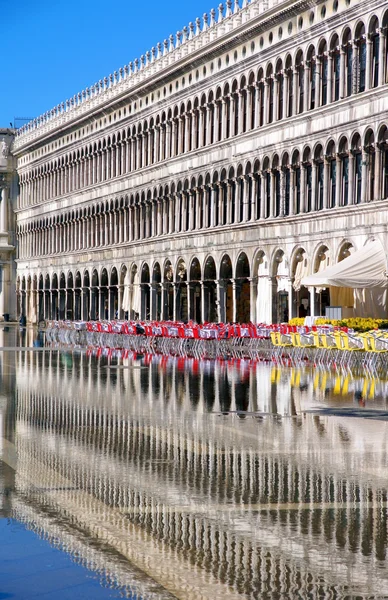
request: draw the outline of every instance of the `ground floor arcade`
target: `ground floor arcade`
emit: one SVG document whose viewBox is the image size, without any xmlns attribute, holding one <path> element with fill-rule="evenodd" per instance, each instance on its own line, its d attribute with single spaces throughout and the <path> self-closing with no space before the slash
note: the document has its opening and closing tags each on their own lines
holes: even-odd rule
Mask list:
<svg viewBox="0 0 388 600">
<path fill-rule="evenodd" d="M 325 288 L 303 287 L 302 279 L 344 259 L 368 240 L 359 238 L 353 240 L 349 238 L 316 243 L 249 248 L 245 250 L 221 251 L 191 256 L 167 256 L 151 260 L 146 257 L 133 260 L 112 262 L 103 259 L 98 264 L 95 259 L 81 269 L 76 266 L 72 269 L 70 257 L 66 261 L 70 267 L 19 269 L 16 288 L 17 306 L 17 317 L 24 315 L 29 322 L 38 322 L 44 319 L 90 320 L 124 318 L 147 320 L 174 320 L 204 322 L 283 322 L 297 316 L 324 315 L 328 306 L 342 306 L 342 316 L 352 316 L 352 290 L 336 290 Z"/>
</svg>

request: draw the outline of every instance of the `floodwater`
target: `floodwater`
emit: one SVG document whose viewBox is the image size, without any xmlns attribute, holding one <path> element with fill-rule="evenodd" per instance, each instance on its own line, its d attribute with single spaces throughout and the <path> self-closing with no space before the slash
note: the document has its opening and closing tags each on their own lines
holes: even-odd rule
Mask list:
<svg viewBox="0 0 388 600">
<path fill-rule="evenodd" d="M 388 380 L 372 372 L 327 371 L 313 366 L 289 367 L 254 361 L 217 362 L 156 356 L 41 347 L 44 340 L 32 331 L 12 327 L 0 333 L 0 426 L 0 599 L 98 599 L 127 597 L 136 600 L 339 599 L 348 600 L 388 598 L 387 544 Z"/>
</svg>

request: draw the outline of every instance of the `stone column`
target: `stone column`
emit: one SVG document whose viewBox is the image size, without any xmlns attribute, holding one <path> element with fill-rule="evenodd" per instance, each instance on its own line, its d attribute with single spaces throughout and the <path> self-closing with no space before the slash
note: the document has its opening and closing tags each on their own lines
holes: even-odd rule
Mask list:
<svg viewBox="0 0 388 600">
<path fill-rule="evenodd" d="M 372 56 L 372 49 L 373 43 L 370 34 L 368 34 L 366 38 L 366 61 L 365 84 L 365 90 L 369 90 L 372 86 L 371 85 L 371 78 Z"/>
<path fill-rule="evenodd" d="M 374 200 L 378 200 L 382 199 L 381 171 L 382 161 L 382 155 L 381 148 L 380 144 L 375 144 L 375 163 L 374 186 Z"/>
<path fill-rule="evenodd" d="M 311 84 L 310 80 L 311 70 L 311 61 L 305 61 L 304 76 L 304 102 L 303 111 L 307 111 L 310 110 L 311 94 Z"/>
<path fill-rule="evenodd" d="M 361 203 L 365 203 L 368 199 L 367 194 L 367 177 L 368 173 L 367 164 L 369 157 L 365 149 L 365 147 L 363 147 L 362 152 L 362 173 L 361 194 Z"/>
<path fill-rule="evenodd" d="M 236 135 L 235 126 L 235 112 L 236 108 L 235 103 L 235 95 L 231 93 L 230 98 L 230 128 L 229 137 Z"/>
<path fill-rule="evenodd" d="M 262 170 L 264 171 L 261 171 L 261 189 L 260 202 L 261 202 L 260 219 L 262 219 L 266 218 L 270 215 L 267 215 L 266 198 L 266 171 Z"/>
<path fill-rule="evenodd" d="M 257 174 L 253 174 L 252 179 L 252 192 L 251 213 L 251 221 L 252 221 L 256 220 L 257 208 L 257 201 L 258 181 Z"/>
<path fill-rule="evenodd" d="M 317 196 L 316 192 L 317 188 L 317 165 L 315 160 L 313 160 L 312 163 L 312 174 L 311 205 L 311 210 L 314 211 L 317 209 L 317 204 L 316 200 L 317 200 L 316 196 Z"/>
<path fill-rule="evenodd" d="M 278 215 L 284 217 L 285 213 L 285 189 L 286 177 L 285 173 L 284 168 L 281 168 L 280 171 L 280 215 Z"/>
<path fill-rule="evenodd" d="M 288 71 L 285 69 L 283 73 L 283 119 L 286 119 L 288 116 L 288 107 L 289 85 L 289 78 Z"/>
<path fill-rule="evenodd" d="M 247 117 L 246 124 L 246 130 L 249 131 L 253 128 L 252 117 L 252 100 L 253 88 L 254 87 L 250 86 L 246 89 L 246 105 L 247 103 L 246 110 Z"/>
<path fill-rule="evenodd" d="M 240 136 L 244 131 L 244 101 L 243 90 L 239 90 L 237 93 L 238 101 L 238 109 L 239 107 L 238 114 L 237 132 Z"/>
<path fill-rule="evenodd" d="M 334 76 L 333 69 L 333 53 L 331 50 L 328 54 L 327 75 L 327 104 L 331 103 L 333 100 L 333 74 Z"/>
<path fill-rule="evenodd" d="M 5 186 L 1 189 L 0 187 L 1 194 L 1 198 L 0 219 L 0 228 L 1 232 L 8 232 L 9 227 L 8 226 L 8 194 L 9 192 L 8 187 Z"/>
<path fill-rule="evenodd" d="M 248 222 L 249 206 L 249 184 L 251 176 L 248 174 L 243 177 L 244 183 L 243 207 L 243 222 Z"/>
<path fill-rule="evenodd" d="M 222 125 L 221 138 L 222 140 L 226 139 L 227 129 L 227 102 L 226 98 L 222 98 L 221 103 L 222 101 Z"/>
<path fill-rule="evenodd" d="M 314 317 L 315 315 L 315 288 L 313 287 L 309 287 L 310 303 L 310 313 L 311 317 Z"/>
<path fill-rule="evenodd" d="M 198 110 L 199 110 L 199 124 L 198 128 L 199 134 L 199 140 L 198 146 L 199 148 L 203 147 L 204 131 L 204 107 L 200 106 Z"/>
<path fill-rule="evenodd" d="M 330 165 L 329 161 L 325 158 L 324 159 L 324 171 L 323 192 L 323 208 L 326 209 L 328 208 L 328 204 L 329 196 L 328 192 L 329 186 L 329 180 L 330 170 L 329 172 Z"/>
<path fill-rule="evenodd" d="M 207 125 L 205 133 L 205 145 L 207 145 L 211 144 L 211 137 L 212 127 L 211 127 L 213 115 L 212 114 L 212 108 L 214 111 L 214 104 L 212 103 L 208 103 L 207 106 Z"/>
<path fill-rule="evenodd" d="M 379 44 L 379 58 L 378 81 L 378 85 L 383 85 L 386 81 L 386 70 L 387 66 L 385 63 L 387 59 L 386 56 L 387 28 L 381 28 L 379 31 L 380 35 Z"/>
<path fill-rule="evenodd" d="M 269 110 L 269 85 L 268 80 L 266 77 L 264 80 L 264 115 L 263 122 L 264 125 L 268 124 Z"/>
<path fill-rule="evenodd" d="M 273 77 L 273 122 L 278 121 L 279 119 L 279 74 L 278 74 Z"/>
<path fill-rule="evenodd" d="M 305 165 L 301 165 L 300 182 L 300 212 L 302 213 L 306 212 L 306 170 L 304 166 Z"/>
<path fill-rule="evenodd" d="M 191 149 L 189 144 L 190 138 L 190 122 L 191 114 L 186 112 L 185 117 L 185 128 L 183 144 L 183 152 L 186 153 L 190 151 Z"/>
<path fill-rule="evenodd" d="M 192 231 L 194 228 L 194 190 L 189 190 L 188 193 L 188 201 L 189 221 L 189 231 Z"/>
<path fill-rule="evenodd" d="M 349 204 L 353 204 L 355 203 L 354 194 L 354 157 L 351 151 L 349 154 L 349 175 L 348 173 L 349 178 L 348 199 Z"/>
<path fill-rule="evenodd" d="M 295 171 L 292 167 L 292 165 L 290 165 L 290 215 L 296 214 L 295 213 Z"/>
<path fill-rule="evenodd" d="M 358 40 L 353 40 L 352 45 L 353 50 L 352 57 L 352 94 L 358 93 L 359 85 L 360 72 L 359 71 L 359 55 L 360 45 Z"/>
<path fill-rule="evenodd" d="M 315 82 L 315 108 L 319 108 L 322 104 L 322 92 L 321 88 L 322 74 L 322 59 L 319 55 L 316 58 Z"/>
<path fill-rule="evenodd" d="M 260 98 L 261 94 L 260 90 L 260 86 L 258 82 L 256 82 L 255 85 L 255 110 L 253 128 L 255 128 L 259 127 L 260 123 Z"/>
<path fill-rule="evenodd" d="M 201 323 L 204 323 L 205 319 L 205 301 L 204 286 L 204 282 L 202 281 L 200 281 L 201 295 Z"/>
<path fill-rule="evenodd" d="M 272 219 L 275 215 L 276 192 L 276 178 L 275 174 L 277 170 L 278 169 L 272 169 L 269 171 L 270 175 L 271 186 L 270 191 L 270 213 L 268 216 Z"/>
<path fill-rule="evenodd" d="M 232 283 L 233 301 L 233 322 L 235 323 L 237 320 L 237 312 L 236 299 L 237 301 L 236 294 L 236 283 L 235 279 L 231 279 Z"/>
<path fill-rule="evenodd" d="M 293 117 L 297 114 L 298 110 L 298 104 L 299 88 L 298 84 L 299 80 L 299 71 L 297 67 L 294 67 L 292 72 L 293 72 L 293 92 L 292 113 Z"/>
<path fill-rule="evenodd" d="M 337 152 L 336 157 L 336 190 L 335 203 L 335 207 L 339 207 L 341 203 L 342 184 L 341 161 L 340 157 Z"/>
<path fill-rule="evenodd" d="M 341 45 L 340 52 L 340 91 L 339 95 L 341 99 L 345 97 L 345 93 L 346 87 L 345 85 L 346 81 L 345 57 L 346 46 Z"/>
<path fill-rule="evenodd" d="M 215 219 L 216 215 L 215 214 L 214 197 L 216 190 L 216 184 L 214 184 L 210 186 L 209 198 L 210 206 L 210 227 L 214 227 L 215 225 Z"/>
</svg>

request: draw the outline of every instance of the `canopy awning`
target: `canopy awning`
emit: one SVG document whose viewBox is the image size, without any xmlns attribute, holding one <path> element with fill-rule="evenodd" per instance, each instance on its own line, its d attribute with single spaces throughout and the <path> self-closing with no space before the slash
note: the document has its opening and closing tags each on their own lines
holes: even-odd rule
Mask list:
<svg viewBox="0 0 388 600">
<path fill-rule="evenodd" d="M 303 278 L 301 284 L 306 287 L 324 287 L 328 286 L 358 289 L 388 287 L 387 268 L 386 254 L 380 242 L 376 240 L 369 243 L 342 261 L 317 273 Z"/>
</svg>

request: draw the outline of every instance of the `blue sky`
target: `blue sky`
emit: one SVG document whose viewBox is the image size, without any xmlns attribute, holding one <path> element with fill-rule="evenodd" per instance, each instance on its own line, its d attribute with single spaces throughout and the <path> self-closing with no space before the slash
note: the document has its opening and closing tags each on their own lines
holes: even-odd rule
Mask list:
<svg viewBox="0 0 388 600">
<path fill-rule="evenodd" d="M 8 127 L 15 117 L 36 117 L 138 57 L 153 46 L 206 12 L 220 3 L 213 0 L 145 0 L 138 2 L 127 0 L 67 0 L 63 2 L 56 0 L 0 0 L 1 12 L 1 43 L 2 55 L 1 66 L 2 82 L 0 96 L 0 127 Z"/>
</svg>

